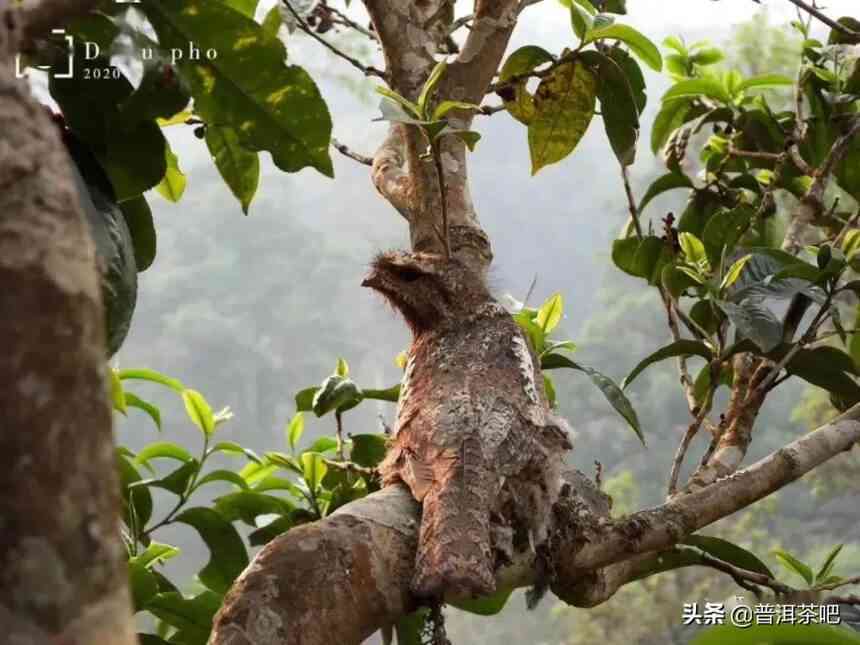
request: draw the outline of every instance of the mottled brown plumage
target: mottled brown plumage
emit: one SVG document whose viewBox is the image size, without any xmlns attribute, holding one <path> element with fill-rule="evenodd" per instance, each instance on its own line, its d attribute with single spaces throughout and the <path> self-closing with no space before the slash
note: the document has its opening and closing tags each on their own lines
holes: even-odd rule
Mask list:
<svg viewBox="0 0 860 645">
<path fill-rule="evenodd" d="M 403 316 L 414 333 L 402 382 L 393 439 L 380 469 L 385 484 L 403 481 L 424 507 L 412 589 L 420 597 L 438 598 L 447 593 L 458 595 L 483 595 L 495 590 L 494 563 L 509 553 L 514 543 L 534 545 L 543 541 L 549 509 L 553 502 L 564 451 L 570 448 L 565 422 L 549 413 L 536 359 L 512 317 L 491 296 L 483 283 L 456 260 L 448 261 L 437 255 L 396 251 L 378 255 L 364 284 L 381 293 Z"/>
</svg>

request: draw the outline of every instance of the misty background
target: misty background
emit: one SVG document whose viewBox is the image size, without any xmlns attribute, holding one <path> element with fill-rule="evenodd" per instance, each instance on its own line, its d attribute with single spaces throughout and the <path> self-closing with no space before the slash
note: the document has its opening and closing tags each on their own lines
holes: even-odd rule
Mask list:
<svg viewBox="0 0 860 645">
<path fill-rule="evenodd" d="M 152 267 L 141 275 L 137 309 L 128 339 L 113 362 L 124 368 L 148 367 L 176 377 L 204 394 L 215 409 L 229 405 L 236 416 L 218 429 L 219 440 L 235 440 L 260 452 L 285 449 L 284 427 L 295 411 L 294 393 L 319 382 L 332 371 L 339 356 L 347 359 L 359 387 L 389 387 L 401 379 L 394 357 L 409 345 L 409 331 L 375 295 L 358 285 L 376 252 L 408 245 L 407 223 L 374 191 L 368 168 L 332 150 L 336 178 L 331 180 L 309 169 L 290 175 L 278 171 L 264 152 L 260 188 L 246 218 L 216 171 L 205 146 L 186 125 L 165 131 L 189 183 L 181 202 L 172 205 L 152 191 L 149 196 L 158 234 L 158 255 Z M 503 112 L 474 119 L 482 138 L 470 159 L 471 193 L 495 254 L 490 283 L 496 295 L 511 294 L 522 301 L 536 276 L 531 306 L 558 291 L 564 296 L 565 316 L 556 335 L 578 343 L 577 359 L 620 381 L 641 358 L 670 340 L 658 294 L 613 267 L 608 253 L 628 214 L 619 171 L 598 116 L 571 157 L 531 177 L 525 128 Z M 661 503 L 674 450 L 689 420 L 673 361 L 651 367 L 629 391 L 649 444 L 646 450 L 583 374 L 553 372 L 560 408 L 576 432 L 572 463 L 591 476 L 599 459 L 618 512 Z M 686 643 L 680 624 L 682 602 L 723 599 L 733 586 L 701 569 L 663 575 L 629 587 L 593 612 L 563 608 L 550 596 L 532 613 L 517 593 L 500 616 L 481 618 L 449 609 L 449 633 L 454 643 L 580 643 L 602 638 L 609 643 Z M 841 561 L 847 572 L 860 573 L 860 520 L 856 503 L 858 459 L 848 454 L 820 483 L 800 482 L 707 532 L 746 544 L 776 568 L 767 550 L 779 544 L 813 561 L 836 543 L 847 542 Z M 797 16 L 787 0 L 766 0 L 761 6 L 749 0 L 628 0 L 629 15 L 618 17 L 658 43 L 669 34 L 726 46 L 757 11 L 766 11 L 768 23 L 793 38 L 786 23 Z M 372 156 L 388 125 L 379 121 L 375 83 L 298 32 L 287 39 L 290 63 L 303 65 L 316 80 L 333 116 L 335 138 L 355 151 Z M 750 463 L 804 431 L 821 398 L 793 379 L 768 398 L 746 463 Z M 162 438 L 198 450 L 200 438 L 173 393 L 137 381 L 126 386 L 162 407 L 163 435 L 137 410 L 117 419 L 117 441 L 134 449 Z M 574 42 L 566 8 L 554 0 L 526 8 L 508 49 L 535 43 L 555 53 Z M 630 171 L 637 200 L 663 169 L 648 147 L 650 125 L 669 79 L 644 68 L 649 93 L 637 159 Z M 187 580 L 209 558 L 205 547 L 188 527 L 166 527 L 155 539 L 181 546 L 184 553 L 170 563 L 173 580 Z M 380 432 L 379 414 L 390 424 L 395 406 L 366 402 L 345 415 L 346 432 Z M 329 33 L 324 36 L 368 63 L 383 64 L 375 46 L 358 36 Z M 675 191 L 651 202 L 644 216 L 655 221 L 683 207 L 684 191 Z M 333 431 L 334 418 L 309 417 L 304 442 Z M 833 17 L 857 13 L 854 0 L 830 0 L 826 10 Z M 226 491 L 212 485 L 195 495 L 198 504 Z M 171 500 L 154 490 L 157 518 Z M 703 443 L 692 444 L 687 466 L 702 454 Z M 360 3 L 351 3 L 350 14 L 366 24 Z M 237 469 L 242 462 L 224 457 L 220 463 Z M 469 3 L 459 2 L 458 15 L 469 12 Z M 274 4 L 263 0 L 259 13 Z"/>
</svg>

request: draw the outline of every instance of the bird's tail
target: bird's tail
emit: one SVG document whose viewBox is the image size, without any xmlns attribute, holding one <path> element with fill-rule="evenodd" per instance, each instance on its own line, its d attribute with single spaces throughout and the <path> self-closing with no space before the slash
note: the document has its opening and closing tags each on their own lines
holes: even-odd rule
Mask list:
<svg viewBox="0 0 860 645">
<path fill-rule="evenodd" d="M 423 511 L 412 591 L 417 597 L 438 599 L 449 593 L 461 596 L 482 596 L 496 591 L 490 533 L 490 515 L 492 483 L 489 471 L 481 462 L 480 451 L 473 451 L 471 460 L 462 452 L 455 457 L 436 460 L 432 467 L 434 471 L 433 483 L 423 498 Z"/>
</svg>

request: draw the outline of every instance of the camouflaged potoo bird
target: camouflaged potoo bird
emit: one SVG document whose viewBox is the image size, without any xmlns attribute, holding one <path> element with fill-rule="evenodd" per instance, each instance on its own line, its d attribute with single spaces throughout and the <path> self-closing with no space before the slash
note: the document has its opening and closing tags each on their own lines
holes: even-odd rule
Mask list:
<svg viewBox="0 0 860 645">
<path fill-rule="evenodd" d="M 399 395 L 396 422 L 388 451 L 379 468 L 385 485 L 403 481 L 423 508 L 412 590 L 417 597 L 437 599 L 450 592 L 457 596 L 489 594 L 495 590 L 494 568 L 517 548 L 534 548 L 545 540 L 550 510 L 557 496 L 564 452 L 571 448 L 565 421 L 550 414 L 537 360 L 512 316 L 491 297 L 483 281 L 458 261 L 433 254 L 394 251 L 378 255 L 362 285 L 378 291 L 402 314 L 414 334 Z"/>
</svg>

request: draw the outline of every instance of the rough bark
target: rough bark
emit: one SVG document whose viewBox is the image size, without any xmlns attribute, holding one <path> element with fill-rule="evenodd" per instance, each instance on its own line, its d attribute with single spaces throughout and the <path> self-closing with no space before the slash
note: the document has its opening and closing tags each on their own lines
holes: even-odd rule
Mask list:
<svg viewBox="0 0 860 645">
<path fill-rule="evenodd" d="M 3 640 L 16 645 L 54 643 L 66 645 L 121 645 L 135 643 L 124 553 L 119 530 L 119 493 L 107 392 L 104 323 L 94 249 L 74 187 L 70 166 L 56 128 L 44 109 L 30 97 L 26 84 L 13 78 L 12 59 L 27 24 L 21 14 L 5 8 L 0 13 L 0 340 L 0 623 Z M 46 18 L 36 26 L 49 24 L 51 17 L 34 11 L 23 16 Z"/>
<path fill-rule="evenodd" d="M 341 508 L 327 519 L 292 530 L 268 544 L 240 577 L 217 616 L 210 645 L 292 645 L 359 644 L 376 629 L 392 623 L 412 608 L 409 586 L 417 542 L 420 509 L 406 488 L 394 485 Z M 749 467 L 691 493 L 678 495 L 673 501 L 614 520 L 607 519 L 607 499 L 576 472 L 566 472 L 555 509 L 550 566 L 555 575 L 549 582 L 554 593 L 574 606 L 591 607 L 605 601 L 642 569 L 644 558 L 638 556 L 668 548 L 690 534 L 756 502 L 860 442 L 860 404 L 833 421 L 800 438 Z M 517 587 L 537 582 L 535 554 L 528 550 L 515 553 L 510 563 L 495 572 L 498 587 Z M 309 558 L 311 551 L 322 556 Z"/>
</svg>

